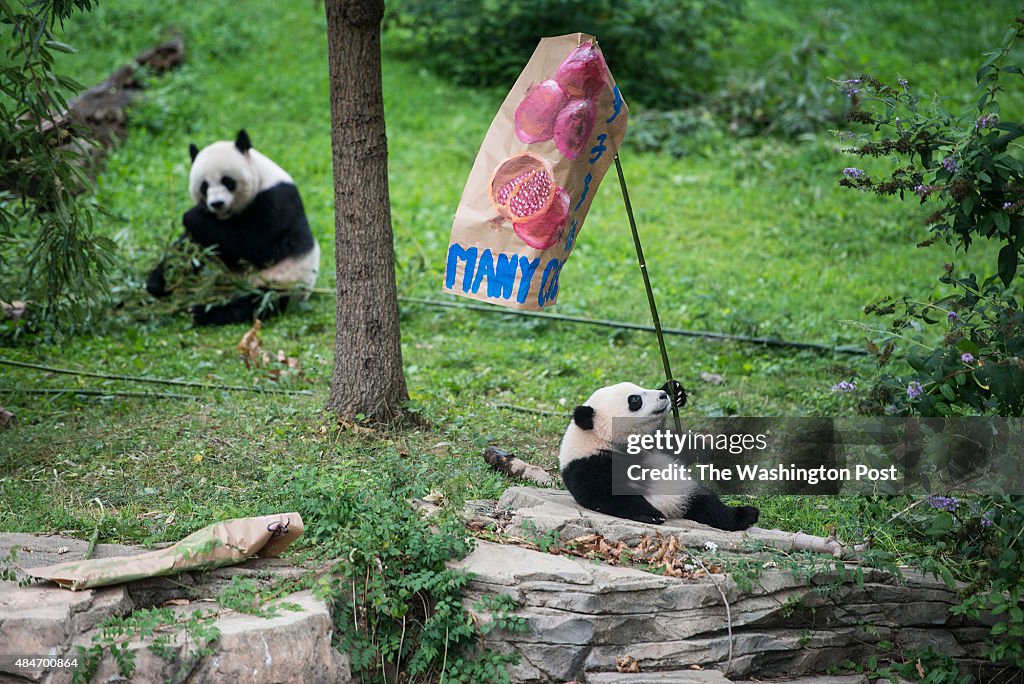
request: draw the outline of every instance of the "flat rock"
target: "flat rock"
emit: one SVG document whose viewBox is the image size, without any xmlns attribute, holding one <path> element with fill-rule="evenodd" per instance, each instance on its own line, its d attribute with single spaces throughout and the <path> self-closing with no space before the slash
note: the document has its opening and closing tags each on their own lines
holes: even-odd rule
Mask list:
<svg viewBox="0 0 1024 684">
<path fill-rule="evenodd" d="M 705 563 L 716 558 L 743 561 L 750 570 L 741 578 L 718 574 L 679 578 L 565 555 L 553 555 L 521 546 L 479 541 L 471 554 L 456 564 L 475 575 L 464 595 L 471 605 L 488 594 L 504 593 L 518 601 L 517 613 L 529 626 L 526 632 L 491 631 L 485 639 L 492 649 L 520 654 L 520 664 L 511 669 L 512 682 L 541 684 L 569 682 L 611 684 L 635 682 L 694 683 L 781 679 L 809 684 L 849 684 L 864 680 L 819 674 L 848 660 L 858 661 L 878 652 L 877 642 L 887 640 L 905 649 L 931 646 L 960 659 L 967 668 L 982 666 L 981 652 L 989 631 L 985 623 L 949 615 L 949 608 L 959 602 L 956 592 L 934 578 L 909 572 L 898 578 L 879 570 L 844 565 L 829 548 L 813 562 L 782 568 L 764 550 L 793 548 L 794 534 L 754 528 L 745 532 L 726 532 L 689 521 L 673 521 L 656 527 L 580 509 L 567 492 L 513 486 L 490 511 L 484 502 L 470 502 L 466 512 L 478 525 L 493 522 L 498 533 L 513 537 L 569 540 L 592 533 L 631 545 L 645 536 L 674 537 Z M 637 660 L 640 674 L 619 673 L 616 660 L 626 654 Z"/>
<path fill-rule="evenodd" d="M 660 672 L 624 673 L 614 672 L 589 674 L 586 680 L 587 684 L 730 684 L 730 680 L 720 673 L 715 671 L 685 670 L 687 671 Z"/>
<path fill-rule="evenodd" d="M 660 525 L 645 524 L 595 512 L 578 505 L 568 491 L 531 487 L 509 487 L 497 502 L 496 511 L 508 511 L 513 515 L 506 532 L 525 536 L 555 534 L 564 541 L 588 534 L 599 534 L 611 542 L 622 541 L 633 546 L 643 536 L 661 535 L 665 537 L 674 537 L 684 546 L 698 548 L 710 543 L 724 554 L 748 554 L 755 553 L 766 547 L 782 551 L 795 551 L 799 542 L 815 538 L 800 534 L 754 527 L 738 532 L 725 531 L 686 519 L 671 519 Z M 854 550 L 835 543 L 827 550 L 837 556 L 851 555 Z"/>
<path fill-rule="evenodd" d="M 211 599 L 238 577 L 246 577 L 265 587 L 304 572 L 281 559 L 251 559 L 243 563 L 201 573 L 188 573 L 75 592 L 41 581 L 22 587 L 12 581 L 0 584 L 0 683 L 42 681 L 58 684 L 71 681 L 71 671 L 15 672 L 5 655 L 40 656 L 73 656 L 93 644 L 101 622 L 113 617 L 124 617 L 139 609 L 160 606 L 171 600 L 177 613 L 185 614 L 199 610 L 209 613 L 218 607 Z M 152 640 L 129 642 L 137 663 L 132 682 L 324 682 L 351 682 L 347 658 L 331 647 L 333 625 L 328 605 L 307 591 L 284 596 L 278 603 L 290 605 L 269 618 L 222 610 L 205 621 L 219 629 L 220 636 L 208 653 L 197 653 L 194 641 L 181 630 L 161 632 L 174 656 L 169 662 L 149 649 Z M 81 540 L 53 535 L 0 534 L 0 557 L 7 557 L 12 547 L 19 547 L 17 565 L 28 568 L 83 558 L 88 544 Z M 98 558 L 132 555 L 146 550 L 124 545 L 98 544 L 93 555 Z M 109 652 L 98 665 L 96 681 L 107 681 L 118 672 Z"/>
<path fill-rule="evenodd" d="M 326 684 L 352 682 L 347 658 L 336 651 L 331 644 L 332 620 L 328 606 L 308 590 L 290 595 L 270 605 L 291 604 L 289 609 L 278 609 L 272 618 L 227 611 L 211 623 L 221 632 L 212 653 L 200 656 L 193 641 L 181 630 L 169 635 L 172 651 L 163 658 L 149 649 L 149 642 L 132 641 L 128 649 L 135 653 L 136 670 L 130 681 L 153 682 L 177 681 L 186 684 L 256 682 Z M 116 663 L 109 656 L 100 664 L 95 681 L 113 681 L 119 676 Z M 92 635 L 87 632 L 79 641 L 88 646 Z M 51 680 L 55 684 L 70 680 L 70 675 L 66 680 L 56 677 Z"/>
</svg>

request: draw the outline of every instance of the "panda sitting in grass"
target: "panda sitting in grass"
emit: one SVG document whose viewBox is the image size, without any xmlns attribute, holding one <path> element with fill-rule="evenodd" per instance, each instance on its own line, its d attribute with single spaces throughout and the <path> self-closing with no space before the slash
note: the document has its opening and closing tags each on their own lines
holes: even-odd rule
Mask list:
<svg viewBox="0 0 1024 684">
<path fill-rule="evenodd" d="M 305 288 L 304 298 L 315 284 L 319 268 L 320 248 L 309 227 L 299 193 L 292 177 L 274 162 L 253 148 L 248 134 L 242 129 L 233 141 L 217 141 L 200 150 L 193 144 L 189 145 L 192 162 L 188 190 L 195 205 L 183 215 L 185 231 L 178 244 L 190 241 L 203 248 L 211 248 L 223 264 L 234 273 L 247 275 L 248 282 L 265 293 L 274 290 L 282 292 L 266 311 L 268 298 L 259 293 L 239 294 L 226 303 L 214 305 L 194 304 L 191 311 L 195 325 L 217 325 L 235 323 L 251 323 L 258 314 L 262 317 L 286 308 L 295 288 Z M 146 286 L 151 295 L 160 298 L 171 293 L 165 273 L 166 257 L 149 275 Z"/>
<path fill-rule="evenodd" d="M 559 456 L 560 471 L 565 485 L 579 505 L 597 512 L 650 524 L 660 524 L 671 518 L 684 518 L 729 531 L 745 530 L 758 521 L 759 509 L 749 506 L 731 507 L 724 504 L 714 492 L 691 480 L 674 482 L 675 494 L 613 494 L 613 456 L 627 454 L 627 439 L 634 434 L 649 434 L 663 427 L 665 418 L 672 405 L 682 406 L 687 399 L 682 386 L 673 382 L 660 389 L 645 389 L 631 383 L 621 383 L 599 389 L 582 405 L 577 407 L 562 441 Z M 648 464 L 663 466 L 668 463 L 666 456 L 652 452 L 641 454 Z M 674 392 L 672 398 L 665 390 Z"/>
</svg>

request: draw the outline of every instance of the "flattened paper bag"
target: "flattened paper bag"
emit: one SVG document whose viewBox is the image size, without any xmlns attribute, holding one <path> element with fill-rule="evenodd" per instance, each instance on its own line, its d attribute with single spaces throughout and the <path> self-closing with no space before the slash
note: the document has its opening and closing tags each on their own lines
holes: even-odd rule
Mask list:
<svg viewBox="0 0 1024 684">
<path fill-rule="evenodd" d="M 276 557 L 303 533 L 303 523 L 300 515 L 294 512 L 257 517 L 234 519 L 212 524 L 193 533 L 169 547 L 133 556 L 74 561 L 43 567 L 25 569 L 26 574 L 39 579 L 48 579 L 74 591 L 152 577 L 170 575 L 192 570 L 206 570 L 241 562 L 254 555 L 262 557 Z"/>
<path fill-rule="evenodd" d="M 454 218 L 446 264 L 444 291 L 512 308 L 539 310 L 556 303 L 560 270 L 571 252 L 599 184 L 611 164 L 625 134 L 628 112 L 594 37 L 579 33 L 542 40 L 491 124 L 469 176 Z"/>
</svg>

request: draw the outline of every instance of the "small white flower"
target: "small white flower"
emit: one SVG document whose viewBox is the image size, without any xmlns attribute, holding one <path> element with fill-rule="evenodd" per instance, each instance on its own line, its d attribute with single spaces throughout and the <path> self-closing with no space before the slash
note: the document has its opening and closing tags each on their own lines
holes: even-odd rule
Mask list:
<svg viewBox="0 0 1024 684">
<path fill-rule="evenodd" d="M 712 541 L 707 541 L 704 545 L 705 549 L 713 553 L 717 552 L 718 548 L 716 543 Z"/>
</svg>

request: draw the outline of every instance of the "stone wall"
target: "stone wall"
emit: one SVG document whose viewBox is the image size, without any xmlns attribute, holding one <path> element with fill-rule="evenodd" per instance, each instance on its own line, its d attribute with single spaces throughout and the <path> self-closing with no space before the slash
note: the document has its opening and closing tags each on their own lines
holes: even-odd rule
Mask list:
<svg viewBox="0 0 1024 684">
<path fill-rule="evenodd" d="M 735 579 L 723 574 L 694 573 L 693 578 L 658 575 L 638 568 L 609 565 L 582 558 L 484 541 L 458 565 L 476 574 L 466 597 L 472 601 L 492 592 L 515 597 L 530 628 L 528 633 L 491 633 L 487 643 L 499 649 L 513 649 L 521 655 L 521 664 L 513 671 L 513 681 L 530 683 L 619 681 L 673 681 L 617 674 L 616 658 L 634 659 L 641 673 L 684 674 L 700 668 L 734 679 L 786 677 L 822 673 L 848 659 L 858 661 L 878 652 L 878 641 L 888 640 L 908 649 L 928 646 L 960 659 L 968 670 L 983 666 L 980 655 L 989 626 L 950 616 L 949 607 L 958 602 L 956 593 L 937 580 L 907 571 L 901 578 L 865 567 L 859 584 L 851 571 L 841 582 L 834 566 L 854 567 L 828 556 L 819 556 L 820 568 L 784 569 L 764 552 L 758 528 L 742 533 L 721 532 L 689 521 L 674 521 L 662 526 L 646 525 L 580 510 L 565 492 L 515 487 L 506 492 L 492 518 L 504 535 L 569 539 L 585 534 L 600 534 L 610 540 L 636 543 L 644 535 L 676 536 L 706 557 L 705 541 L 714 541 L 717 556 L 744 557 L 760 568 L 751 588 L 742 589 Z M 782 537 L 769 531 L 763 538 L 776 544 Z M 478 523 L 487 517 L 477 508 Z"/>
</svg>

